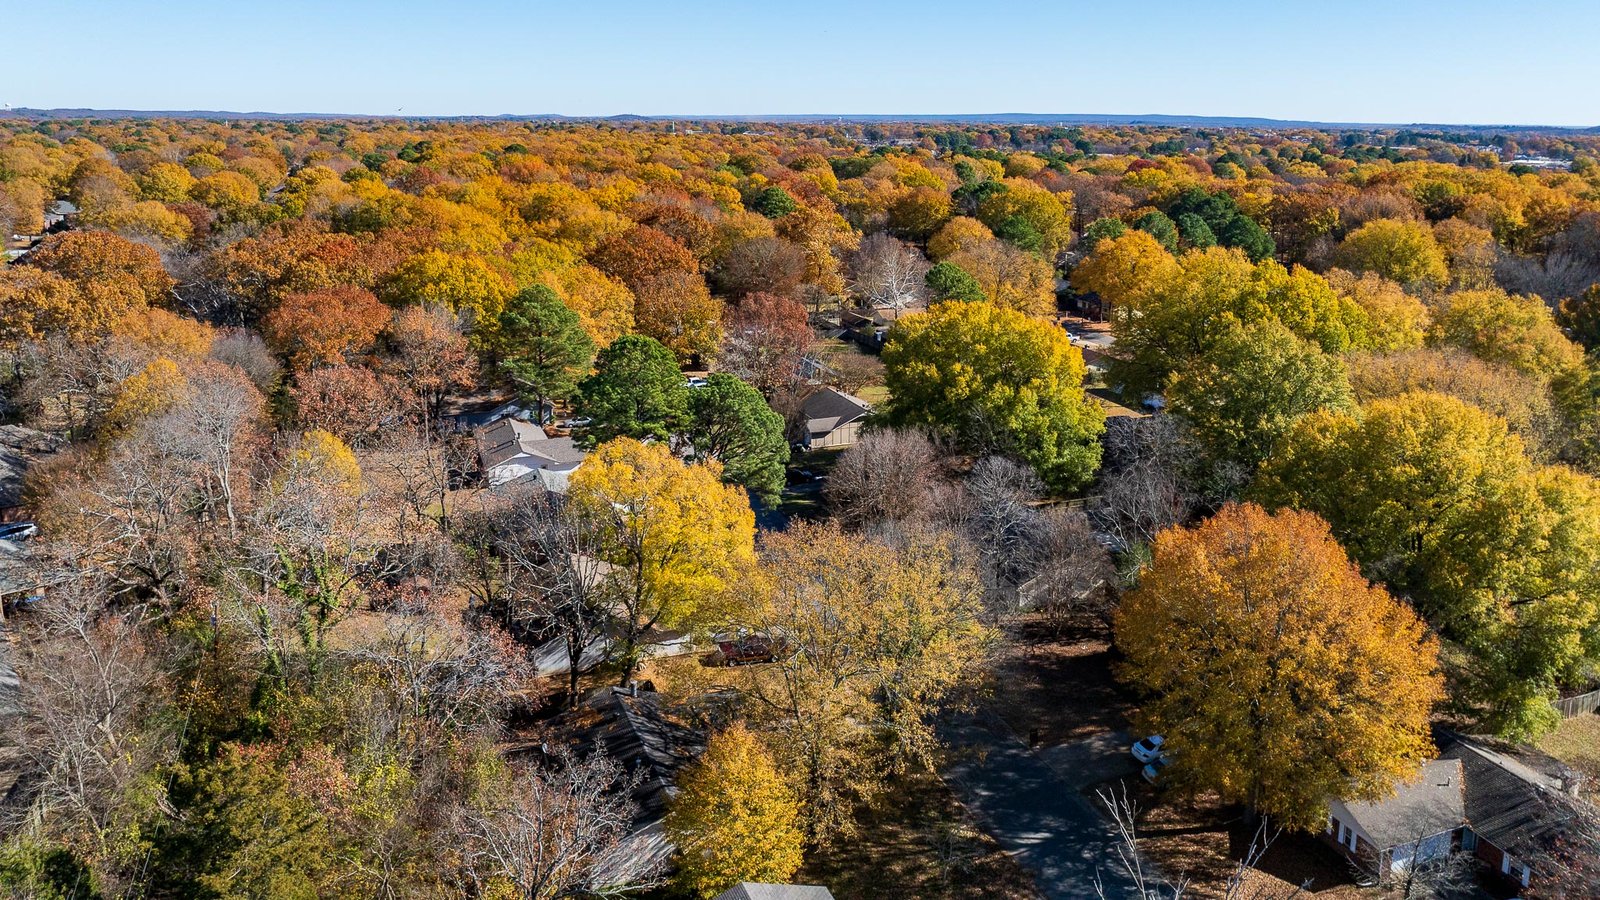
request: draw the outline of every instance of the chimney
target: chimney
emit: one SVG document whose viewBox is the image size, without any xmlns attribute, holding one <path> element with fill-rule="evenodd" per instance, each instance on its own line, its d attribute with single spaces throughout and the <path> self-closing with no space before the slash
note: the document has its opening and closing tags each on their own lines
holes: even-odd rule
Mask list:
<svg viewBox="0 0 1600 900">
<path fill-rule="evenodd" d="M 637 680 L 630 680 L 628 685 L 629 697 L 638 698 L 638 684 Z"/>
</svg>

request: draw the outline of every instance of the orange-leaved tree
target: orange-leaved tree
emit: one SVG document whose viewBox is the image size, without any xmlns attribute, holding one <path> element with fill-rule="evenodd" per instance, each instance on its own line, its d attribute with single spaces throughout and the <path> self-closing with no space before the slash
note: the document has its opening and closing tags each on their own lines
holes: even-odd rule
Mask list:
<svg viewBox="0 0 1600 900">
<path fill-rule="evenodd" d="M 1165 736 L 1174 761 L 1165 777 L 1183 789 L 1217 791 L 1226 801 L 1243 803 L 1285 825 L 1309 829 L 1323 824 L 1329 799 L 1379 800 L 1412 775 L 1432 749 L 1428 730 L 1430 710 L 1443 694 L 1435 641 L 1412 610 L 1363 578 L 1319 517 L 1292 509 L 1272 514 L 1253 504 L 1227 506 L 1197 528 L 1171 527 L 1156 538 L 1152 561 L 1116 613 L 1116 642 L 1127 658 L 1122 677 L 1150 696 L 1141 713 L 1142 725 Z"/>
</svg>

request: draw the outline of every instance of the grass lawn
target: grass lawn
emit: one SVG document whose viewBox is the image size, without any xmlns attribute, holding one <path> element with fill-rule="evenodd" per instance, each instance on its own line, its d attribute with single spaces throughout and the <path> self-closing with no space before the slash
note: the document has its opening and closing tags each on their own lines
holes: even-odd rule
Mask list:
<svg viewBox="0 0 1600 900">
<path fill-rule="evenodd" d="M 1600 714 L 1586 714 L 1564 720 L 1558 729 L 1540 739 L 1536 745 L 1538 749 L 1558 759 L 1583 773 L 1586 777 L 1584 794 L 1591 800 L 1600 801 Z"/>
<path fill-rule="evenodd" d="M 994 841 L 972 824 L 945 784 L 930 772 L 917 772 L 898 777 L 875 805 L 860 812 L 858 836 L 840 841 L 829 850 L 810 853 L 795 882 L 826 885 L 838 900 L 870 900 L 876 898 L 1019 900 L 1036 897 L 1030 877 Z"/>
</svg>

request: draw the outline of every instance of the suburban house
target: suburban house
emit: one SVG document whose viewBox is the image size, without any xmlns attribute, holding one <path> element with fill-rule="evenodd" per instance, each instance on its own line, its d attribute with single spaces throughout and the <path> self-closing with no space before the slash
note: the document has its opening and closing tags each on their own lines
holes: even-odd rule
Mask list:
<svg viewBox="0 0 1600 900">
<path fill-rule="evenodd" d="M 54 230 L 59 226 L 70 227 L 76 220 L 79 214 L 79 208 L 71 202 L 66 200 L 57 200 L 47 207 L 44 216 L 44 220 L 47 231 Z"/>
<path fill-rule="evenodd" d="M 798 440 L 808 449 L 839 448 L 857 443 L 860 427 L 872 410 L 869 404 L 849 394 L 826 387 L 813 393 L 803 401 L 800 411 L 801 433 Z"/>
<path fill-rule="evenodd" d="M 1457 852 L 1473 854 L 1485 879 L 1513 892 L 1537 881 L 1553 841 L 1560 836 L 1582 802 L 1575 797 L 1580 777 L 1555 760 L 1524 752 L 1514 755 L 1479 741 L 1443 731 L 1436 740 L 1441 752 L 1438 758 L 1425 764 L 1417 779 L 1400 786 L 1393 796 L 1377 803 L 1332 801 L 1325 836 L 1360 868 L 1382 880 L 1414 863 L 1438 859 Z"/>
<path fill-rule="evenodd" d="M 1447 856 L 1459 848 L 1460 832 L 1466 820 L 1461 760 L 1456 759 L 1436 759 L 1425 764 L 1419 777 L 1409 783 L 1400 785 L 1394 795 L 1377 803 L 1331 801 L 1327 832 L 1346 855 L 1373 875 L 1401 870 L 1413 862 L 1426 862 Z"/>
<path fill-rule="evenodd" d="M 717 896 L 714 900 L 833 900 L 833 894 L 825 887 L 810 885 L 769 884 L 744 882 L 730 888 Z"/>
<path fill-rule="evenodd" d="M 571 437 L 550 438 L 539 425 L 506 416 L 477 430 L 480 461 L 486 484 L 492 488 L 528 480 L 537 480 L 547 489 L 556 493 L 565 493 L 568 478 L 582 463 L 587 454 L 576 447 Z"/>
<path fill-rule="evenodd" d="M 600 751 L 619 764 L 627 775 L 640 777 L 630 796 L 636 811 L 632 829 L 615 854 L 600 866 L 602 886 L 621 887 L 650 883 L 669 861 L 674 849 L 662 828 L 676 775 L 687 764 L 705 751 L 705 734 L 672 718 L 663 708 L 659 694 L 633 686 L 600 688 L 590 693 L 578 708 L 564 715 L 558 724 L 568 748 L 581 759 Z M 527 749 L 533 752 L 548 752 L 549 744 Z"/>
</svg>

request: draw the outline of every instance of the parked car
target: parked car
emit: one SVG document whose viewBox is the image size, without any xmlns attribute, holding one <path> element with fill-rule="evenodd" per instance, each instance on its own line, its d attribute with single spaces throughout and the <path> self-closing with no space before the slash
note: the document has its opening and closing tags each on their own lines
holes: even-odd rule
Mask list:
<svg viewBox="0 0 1600 900">
<path fill-rule="evenodd" d="M 568 429 L 587 427 L 592 424 L 592 418 L 588 417 L 577 417 L 564 420 L 560 423 L 561 427 Z"/>
<path fill-rule="evenodd" d="M 0 524 L 0 540 L 21 541 L 35 537 L 40 531 L 34 522 L 16 522 L 14 523 Z"/>
<path fill-rule="evenodd" d="M 1131 746 L 1130 751 L 1133 757 L 1141 763 L 1150 763 L 1161 757 L 1164 751 L 1164 737 L 1160 735 L 1151 735 L 1136 742 Z"/>
<path fill-rule="evenodd" d="M 774 641 L 763 635 L 751 635 L 735 640 L 717 642 L 717 649 L 702 660 L 704 664 L 712 666 L 738 666 L 765 663 L 775 661 L 783 646 L 781 641 Z"/>
<path fill-rule="evenodd" d="M 1156 784 L 1164 771 L 1170 764 L 1171 760 L 1169 756 L 1163 755 L 1158 757 L 1143 767 L 1141 774 L 1145 781 L 1151 784 Z"/>
<path fill-rule="evenodd" d="M 695 376 L 687 378 L 686 383 L 689 388 L 702 388 L 708 386 L 708 381 L 705 377 Z"/>
</svg>

